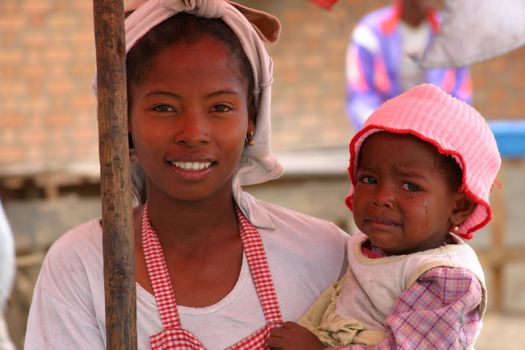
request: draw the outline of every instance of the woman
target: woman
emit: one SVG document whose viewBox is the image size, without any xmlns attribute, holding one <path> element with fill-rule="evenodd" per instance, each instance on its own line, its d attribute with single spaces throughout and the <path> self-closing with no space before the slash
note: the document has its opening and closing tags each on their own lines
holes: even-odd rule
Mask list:
<svg viewBox="0 0 525 350">
<path fill-rule="evenodd" d="M 134 157 L 145 175 L 145 198 L 139 197 L 139 204 L 134 210 L 136 279 L 137 283 L 137 335 L 139 348 L 248 349 L 265 348 L 269 330 L 287 320 L 297 320 L 314 300 L 343 270 L 345 233 L 332 224 L 257 200 L 242 190 L 240 186 L 264 182 L 279 177 L 283 170 L 270 151 L 270 87 L 272 79 L 272 64 L 262 41 L 273 42 L 278 38 L 280 24 L 276 18 L 266 13 L 221 0 L 195 1 L 165 1 L 152 0 L 131 6 L 135 9 L 126 20 L 127 72 L 129 104 L 129 128 Z M 59 239 L 48 252 L 37 283 L 28 323 L 25 349 L 101 349 L 105 347 L 105 329 L 101 226 L 98 218 L 75 228 Z"/>
</svg>

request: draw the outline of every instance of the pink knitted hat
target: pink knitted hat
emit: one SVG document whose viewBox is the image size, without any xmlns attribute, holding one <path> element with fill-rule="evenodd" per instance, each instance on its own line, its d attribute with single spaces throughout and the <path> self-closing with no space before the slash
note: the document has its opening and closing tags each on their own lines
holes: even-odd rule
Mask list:
<svg viewBox="0 0 525 350">
<path fill-rule="evenodd" d="M 350 152 L 350 164 L 348 169 L 352 186 L 345 200 L 347 206 L 352 209 L 351 202 L 356 182 L 356 172 L 358 157 L 361 145 L 367 137 L 376 132 L 381 131 L 404 134 L 408 133 L 434 145 L 440 153 L 452 155 L 460 166 L 463 174 L 462 185 L 460 190 L 468 195 L 477 205 L 473 212 L 460 226 L 457 234 L 466 239 L 471 239 L 474 232 L 487 224 L 492 217 L 492 212 L 489 202 L 489 194 L 501 164 L 501 159 L 494 136 L 485 120 L 474 108 L 460 100 L 453 97 L 436 86 L 429 84 L 422 84 L 411 89 L 381 105 L 368 119 L 363 127 L 352 139 L 349 146 Z"/>
</svg>

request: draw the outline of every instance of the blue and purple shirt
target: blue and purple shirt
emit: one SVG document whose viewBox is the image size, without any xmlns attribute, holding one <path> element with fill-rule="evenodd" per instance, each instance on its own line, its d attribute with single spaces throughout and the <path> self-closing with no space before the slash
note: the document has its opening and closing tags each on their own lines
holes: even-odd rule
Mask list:
<svg viewBox="0 0 525 350">
<path fill-rule="evenodd" d="M 400 66 L 403 53 L 403 47 L 402 38 L 399 26 L 402 8 L 401 0 L 391 5 L 372 12 L 364 17 L 357 25 L 353 32 L 351 41 L 347 49 L 346 64 L 346 111 L 352 125 L 356 130 L 360 129 L 368 117 L 379 105 L 403 92 L 400 77 Z M 425 82 L 437 85 L 452 95 L 471 104 L 472 94 L 472 84 L 470 74 L 467 67 L 455 69 L 431 69 L 425 70 Z M 429 35 L 428 44 L 432 43 L 432 39 L 439 29 L 439 20 L 437 12 L 430 12 L 427 17 L 431 29 Z"/>
</svg>

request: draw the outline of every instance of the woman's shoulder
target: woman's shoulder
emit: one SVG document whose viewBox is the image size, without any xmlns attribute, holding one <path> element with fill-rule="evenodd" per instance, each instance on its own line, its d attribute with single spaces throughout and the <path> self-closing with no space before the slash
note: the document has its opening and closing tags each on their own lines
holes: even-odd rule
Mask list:
<svg viewBox="0 0 525 350">
<path fill-rule="evenodd" d="M 93 218 L 70 229 L 63 234 L 52 244 L 51 249 L 56 249 L 61 248 L 64 246 L 73 246 L 87 244 L 91 246 L 100 243 L 100 247 L 101 245 L 102 228 L 101 225 L 100 218 Z"/>
<path fill-rule="evenodd" d="M 267 202 L 258 200 L 259 204 L 266 210 L 269 216 L 278 221 L 283 221 L 300 225 L 311 226 L 316 228 L 321 227 L 325 228 L 328 227 L 334 230 L 340 231 L 334 223 L 327 220 L 304 213 L 272 203 Z"/>
<path fill-rule="evenodd" d="M 100 223 L 100 218 L 95 218 L 78 225 L 61 235 L 51 246 L 46 255 L 44 263 L 60 270 L 75 268 L 76 265 L 91 266 L 98 261 L 102 265 L 102 229 Z"/>
<path fill-rule="evenodd" d="M 349 235 L 334 223 L 327 220 L 316 217 L 274 204 L 262 201 L 258 201 L 260 205 L 270 219 L 273 225 L 273 229 L 270 234 L 281 236 L 285 236 L 294 240 L 303 240 L 313 242 L 322 241 L 324 246 L 329 246 L 331 242 L 334 245 L 340 246 L 348 239 Z"/>
<path fill-rule="evenodd" d="M 62 235 L 56 240 L 48 251 L 43 263 L 35 287 L 28 322 L 26 342 L 26 348 L 60 348 L 60 341 L 54 338 L 46 338 L 46 335 L 59 334 L 67 325 L 68 335 L 61 341 L 70 344 L 80 344 L 77 340 L 81 337 L 85 345 L 91 342 L 88 347 L 100 348 L 92 344 L 100 339 L 93 334 L 98 334 L 98 325 L 103 324 L 104 310 L 104 287 L 102 249 L 102 230 L 98 218 L 76 226 Z"/>
</svg>

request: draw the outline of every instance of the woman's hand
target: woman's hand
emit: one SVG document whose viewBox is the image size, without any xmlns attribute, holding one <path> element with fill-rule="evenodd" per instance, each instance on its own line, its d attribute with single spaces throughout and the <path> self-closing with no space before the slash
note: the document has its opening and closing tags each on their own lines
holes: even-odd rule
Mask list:
<svg viewBox="0 0 525 350">
<path fill-rule="evenodd" d="M 268 340 L 268 346 L 270 349 L 285 350 L 320 350 L 325 348 L 316 336 L 307 329 L 293 322 L 287 322 L 281 327 L 273 329 Z"/>
</svg>

